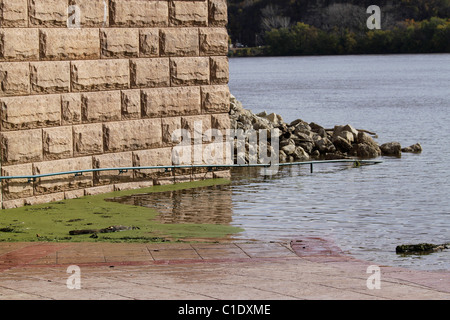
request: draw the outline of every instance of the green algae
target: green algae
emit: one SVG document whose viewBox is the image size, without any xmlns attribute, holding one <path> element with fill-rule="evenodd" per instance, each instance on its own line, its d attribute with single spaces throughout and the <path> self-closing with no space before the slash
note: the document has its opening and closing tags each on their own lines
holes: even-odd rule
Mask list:
<svg viewBox="0 0 450 320">
<path fill-rule="evenodd" d="M 111 198 L 137 194 L 172 191 L 223 184 L 228 184 L 230 180 L 222 179 L 213 179 L 201 181 L 162 186 L 155 186 L 137 190 L 120 191 L 104 194 L 84 197 L 49 203 L 4 210 L 0 210 L 0 241 L 7 242 L 25 242 L 38 241 L 61 242 L 150 242 L 189 241 L 189 239 L 222 239 L 243 230 L 229 225 L 207 224 L 174 224 L 160 223 L 157 219 L 158 212 L 151 208 L 125 204 L 106 200 Z M 70 230 L 91 229 L 101 229 L 116 225 L 135 227 L 129 230 L 107 233 L 70 235 Z"/>
</svg>

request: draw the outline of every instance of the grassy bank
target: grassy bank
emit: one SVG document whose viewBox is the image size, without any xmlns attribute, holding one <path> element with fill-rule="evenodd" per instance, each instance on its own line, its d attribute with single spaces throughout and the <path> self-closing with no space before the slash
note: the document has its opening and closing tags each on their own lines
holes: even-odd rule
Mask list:
<svg viewBox="0 0 450 320">
<path fill-rule="evenodd" d="M 122 191 L 55 202 L 0 211 L 0 241 L 12 242 L 23 241 L 79 242 L 86 241 L 93 242 L 97 241 L 118 242 L 154 242 L 177 241 L 191 239 L 220 239 L 234 233 L 241 232 L 240 228 L 223 225 L 201 224 L 162 224 L 156 219 L 158 212 L 149 208 L 112 202 L 104 199 L 135 194 L 171 191 L 229 183 L 226 179 L 215 179 L 164 186 L 158 186 L 137 190 Z M 70 235 L 71 230 L 101 229 L 118 225 L 136 228 L 130 230 L 105 233 Z"/>
</svg>

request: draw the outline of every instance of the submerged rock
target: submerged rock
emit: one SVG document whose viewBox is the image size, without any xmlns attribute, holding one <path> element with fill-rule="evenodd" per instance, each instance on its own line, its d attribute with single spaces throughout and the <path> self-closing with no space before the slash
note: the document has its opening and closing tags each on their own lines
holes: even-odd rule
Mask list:
<svg viewBox="0 0 450 320">
<path fill-rule="evenodd" d="M 415 144 L 405 148 L 402 148 L 401 151 L 405 153 L 421 153 L 422 151 L 422 147 L 420 143 L 417 143 Z"/>
<path fill-rule="evenodd" d="M 441 251 L 445 249 L 448 249 L 450 244 L 439 244 L 439 245 L 427 243 L 421 243 L 419 244 L 414 244 L 400 245 L 396 247 L 396 253 L 399 254 L 426 254 L 434 252 Z"/>
<path fill-rule="evenodd" d="M 242 104 L 232 94 L 230 97 L 230 116 L 232 129 L 257 130 L 263 129 L 267 130 L 276 129 L 280 130 L 279 147 L 279 162 L 302 161 L 313 159 L 317 160 L 324 159 L 343 159 L 350 158 L 369 159 L 381 156 L 393 156 L 400 157 L 402 152 L 412 152 L 417 153 L 422 151 L 422 147 L 418 144 L 402 149 L 400 143 L 396 142 L 385 143 L 380 146 L 374 139 L 376 134 L 367 130 L 361 129 L 356 129 L 349 124 L 343 125 L 337 125 L 330 129 L 326 129 L 320 125 L 314 122 L 308 123 L 301 119 L 297 119 L 289 123 L 285 123 L 280 115 L 273 113 L 262 112 L 257 115 L 245 109 Z M 268 135 L 268 145 L 270 145 L 270 135 Z M 241 159 L 244 155 L 238 155 Z M 248 154 L 244 157 L 248 160 Z"/>
<path fill-rule="evenodd" d="M 401 147 L 400 143 L 396 142 L 390 142 L 388 143 L 382 144 L 380 147 L 383 156 L 390 156 L 401 157 Z"/>
</svg>

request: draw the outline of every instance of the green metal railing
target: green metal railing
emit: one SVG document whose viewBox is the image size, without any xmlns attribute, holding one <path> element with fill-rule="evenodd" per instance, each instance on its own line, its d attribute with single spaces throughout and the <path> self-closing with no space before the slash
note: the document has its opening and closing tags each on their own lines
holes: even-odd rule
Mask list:
<svg viewBox="0 0 450 320">
<path fill-rule="evenodd" d="M 227 168 L 260 167 L 264 168 L 302 165 L 310 165 L 310 172 L 313 173 L 313 167 L 315 164 L 336 163 L 352 163 L 356 166 L 359 166 L 363 164 L 378 164 L 384 162 L 380 160 L 368 160 L 346 159 L 338 159 L 336 160 L 323 160 L 299 162 L 293 162 L 273 164 L 228 164 L 206 165 L 182 165 L 160 166 L 150 166 L 128 167 L 106 168 L 98 168 L 79 170 L 51 173 L 32 175 L 10 176 L 0 176 L 0 181 L 4 180 L 21 179 L 28 179 L 28 182 L 34 181 L 39 178 L 62 175 L 73 174 L 75 177 L 80 176 L 84 173 L 107 171 L 118 171 L 118 174 L 126 173 L 130 170 L 162 169 L 169 171 L 175 169 L 184 169 L 207 168 L 211 171 L 223 168 Z"/>
</svg>

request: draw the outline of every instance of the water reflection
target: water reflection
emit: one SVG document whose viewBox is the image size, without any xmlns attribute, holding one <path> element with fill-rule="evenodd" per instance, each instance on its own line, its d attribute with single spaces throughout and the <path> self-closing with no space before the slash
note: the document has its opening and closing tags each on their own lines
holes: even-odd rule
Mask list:
<svg viewBox="0 0 450 320">
<path fill-rule="evenodd" d="M 147 207 L 154 209 L 160 213 L 157 218 L 162 223 L 182 223 L 205 224 L 222 224 L 227 225 L 231 223 L 232 219 L 232 207 L 231 186 L 227 185 L 217 185 L 214 186 L 164 192 L 143 194 L 139 194 L 115 198 L 115 201 L 125 204 Z"/>
</svg>

